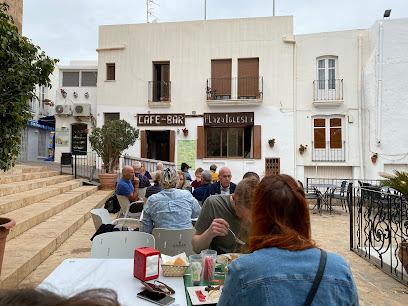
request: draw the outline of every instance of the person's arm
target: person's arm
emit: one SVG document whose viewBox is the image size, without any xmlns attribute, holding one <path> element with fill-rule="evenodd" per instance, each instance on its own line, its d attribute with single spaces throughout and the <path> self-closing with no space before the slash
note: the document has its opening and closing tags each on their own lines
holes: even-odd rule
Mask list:
<svg viewBox="0 0 408 306">
<path fill-rule="evenodd" d="M 154 226 L 153 221 L 151 218 L 149 211 L 149 208 L 150 204 L 148 199 L 144 208 L 143 214 L 143 218 L 144 219 L 140 220 L 140 231 L 143 232 L 150 233 L 151 235 Z"/>
<path fill-rule="evenodd" d="M 133 177 L 132 183 L 134 187 L 133 193 L 132 193 L 127 196 L 129 200 L 131 200 L 133 202 L 138 200 L 139 198 L 139 189 L 138 191 L 139 185 L 139 179 L 137 177 Z"/>
<path fill-rule="evenodd" d="M 205 191 L 204 195 L 202 199 L 202 203 L 203 205 L 205 201 L 210 195 L 210 189 L 212 189 L 212 184 L 208 185 Z"/>
<path fill-rule="evenodd" d="M 233 264 L 228 265 L 228 273 L 227 273 L 221 295 L 217 304 L 219 306 L 240 305 L 242 302 L 242 290 L 240 286 L 241 277 L 240 277 L 239 273 Z"/>
<path fill-rule="evenodd" d="M 192 240 L 193 251 L 196 253 L 200 253 L 203 249 L 208 249 L 214 237 L 219 236 L 224 236 L 228 234 L 228 230 L 229 226 L 228 222 L 223 219 L 219 218 L 213 220 L 210 226 L 207 230 L 202 233 L 197 231 L 196 232 L 193 237 Z"/>
<path fill-rule="evenodd" d="M 194 198 L 192 202 L 192 213 L 191 218 L 196 218 L 198 217 L 201 210 L 201 207 L 198 202 L 197 199 Z"/>
</svg>

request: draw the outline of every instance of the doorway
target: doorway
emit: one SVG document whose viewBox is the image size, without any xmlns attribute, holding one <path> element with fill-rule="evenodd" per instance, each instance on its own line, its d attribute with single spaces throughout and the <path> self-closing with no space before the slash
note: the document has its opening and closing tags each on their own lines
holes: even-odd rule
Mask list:
<svg viewBox="0 0 408 306">
<path fill-rule="evenodd" d="M 170 130 L 162 131 L 157 131 L 147 130 L 146 133 L 147 146 L 146 155 L 147 159 L 152 159 L 166 161 L 170 161 Z"/>
</svg>

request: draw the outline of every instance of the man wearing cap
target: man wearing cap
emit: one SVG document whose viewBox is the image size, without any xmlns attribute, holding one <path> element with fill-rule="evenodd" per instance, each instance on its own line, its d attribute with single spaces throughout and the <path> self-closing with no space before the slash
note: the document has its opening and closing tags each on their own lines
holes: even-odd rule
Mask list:
<svg viewBox="0 0 408 306">
<path fill-rule="evenodd" d="M 231 180 L 232 177 L 230 169 L 227 167 L 222 167 L 219 172 L 219 176 L 220 180 L 213 183 L 209 185 L 208 186 L 204 194 L 202 201 L 202 204 L 210 195 L 221 194 L 232 194 L 235 192 L 236 184 L 232 183 Z"/>
<path fill-rule="evenodd" d="M 218 175 L 215 171 L 216 171 L 217 167 L 215 164 L 213 164 L 210 166 L 210 170 L 213 174 L 213 176 L 211 182 L 217 181 L 219 180 L 219 176 Z"/>
<path fill-rule="evenodd" d="M 185 173 L 186 177 L 186 180 L 192 181 L 191 175 L 189 174 L 188 169 L 191 168 L 188 164 L 184 163 L 182 163 L 181 166 L 181 171 Z"/>
</svg>

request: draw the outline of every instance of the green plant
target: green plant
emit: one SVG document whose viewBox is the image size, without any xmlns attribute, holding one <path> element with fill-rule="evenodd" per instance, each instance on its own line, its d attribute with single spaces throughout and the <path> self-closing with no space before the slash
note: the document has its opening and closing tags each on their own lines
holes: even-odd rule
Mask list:
<svg viewBox="0 0 408 306">
<path fill-rule="evenodd" d="M 270 144 L 274 144 L 275 142 L 275 138 L 271 139 L 269 139 L 268 142 Z"/>
<path fill-rule="evenodd" d="M 304 145 L 300 144 L 299 149 L 301 151 L 306 151 L 308 146 L 306 145 Z"/>
<path fill-rule="evenodd" d="M 184 128 L 182 129 L 183 133 L 188 133 L 189 132 L 187 128 Z"/>
<path fill-rule="evenodd" d="M 14 161 L 20 150 L 21 132 L 30 118 L 32 118 L 28 102 L 35 96 L 35 85 L 51 87 L 49 76 L 53 71 L 54 67 L 58 60 L 50 58 L 37 46 L 32 43 L 28 38 L 20 35 L 11 16 L 7 13 L 9 6 L 4 3 L 0 3 L 0 29 L 1 34 L 0 53 L 0 131 L 1 138 L 0 155 L 0 169 L 6 171 L 14 166 Z"/>
<path fill-rule="evenodd" d="M 374 153 L 372 156 L 372 157 L 377 158 L 378 158 L 378 153 Z"/>
<path fill-rule="evenodd" d="M 386 173 L 380 173 L 380 176 L 385 178 L 387 179 L 380 182 L 380 186 L 385 187 L 389 187 L 394 189 L 400 192 L 406 197 L 408 197 L 408 172 L 406 172 L 394 170 L 394 175 Z"/>
<path fill-rule="evenodd" d="M 101 157 L 104 164 L 106 173 L 113 173 L 115 167 L 123 151 L 135 143 L 139 136 L 139 130 L 137 130 L 124 120 L 112 120 L 107 122 L 100 128 L 95 128 L 91 133 L 89 139 L 92 149 L 96 151 L 99 156 Z"/>
</svg>

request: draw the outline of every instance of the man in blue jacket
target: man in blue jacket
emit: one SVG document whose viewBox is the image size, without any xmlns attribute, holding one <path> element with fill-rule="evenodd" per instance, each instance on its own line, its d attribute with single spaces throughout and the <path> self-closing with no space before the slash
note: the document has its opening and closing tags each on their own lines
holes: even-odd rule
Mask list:
<svg viewBox="0 0 408 306">
<path fill-rule="evenodd" d="M 220 194 L 232 194 L 235 192 L 236 184 L 232 183 L 231 180 L 232 177 L 230 169 L 228 167 L 224 167 L 220 169 L 219 174 L 219 178 L 220 180 L 212 184 L 208 185 L 206 191 L 202 200 L 202 204 L 204 204 L 205 200 L 211 195 Z"/>
<path fill-rule="evenodd" d="M 208 170 L 206 170 L 201 173 L 201 178 L 202 186 L 194 190 L 193 195 L 198 201 L 202 201 L 203 198 L 206 190 L 209 185 L 211 184 L 212 176 L 212 172 Z"/>
</svg>

